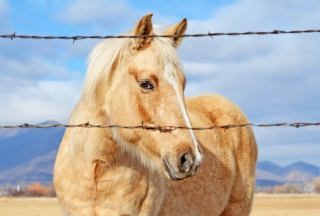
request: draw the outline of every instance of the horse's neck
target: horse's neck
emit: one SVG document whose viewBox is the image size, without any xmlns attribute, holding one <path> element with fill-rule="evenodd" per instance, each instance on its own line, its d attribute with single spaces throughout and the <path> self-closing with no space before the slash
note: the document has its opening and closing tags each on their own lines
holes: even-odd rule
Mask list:
<svg viewBox="0 0 320 216">
<path fill-rule="evenodd" d="M 94 202 L 98 211 L 104 212 L 106 216 L 109 209 L 118 210 L 114 215 L 121 215 L 121 212 L 127 212 L 131 215 L 135 215 L 139 212 L 145 212 L 145 215 L 157 215 L 160 207 L 165 195 L 165 182 L 163 178 L 159 178 L 158 174 L 154 173 L 148 168 L 143 165 L 136 155 L 126 149 L 122 149 L 123 145 L 118 143 L 115 139 L 112 129 L 98 128 L 78 128 L 68 128 L 65 136 L 63 140 L 59 155 L 60 159 L 60 167 L 64 167 L 66 172 L 73 181 L 77 181 L 80 186 L 70 189 L 66 189 L 72 194 L 79 194 L 79 198 L 78 203 L 87 202 Z M 86 115 L 73 116 L 74 117 L 70 123 L 75 124 L 84 123 L 90 121 L 91 124 L 109 124 L 106 118 L 91 110 L 81 114 L 88 114 Z M 64 174 L 58 177 L 56 175 L 57 181 L 65 182 Z M 130 212 L 126 207 L 131 206 Z M 86 196 L 86 201 L 81 199 Z"/>
<path fill-rule="evenodd" d="M 114 166 L 118 161 L 119 158 L 121 157 L 122 151 L 119 147 L 113 140 L 112 135 L 108 129 L 98 128 L 79 128 L 74 131 L 71 130 L 71 151 L 73 155 L 81 160 L 85 163 L 93 163 L 96 161 L 100 161 L 110 166 Z"/>
<path fill-rule="evenodd" d="M 139 166 L 142 166 L 138 158 L 127 151 L 128 150 L 122 149 L 124 145 L 118 144 L 119 140 L 115 140 L 115 136 L 112 128 L 78 128 L 72 128 L 68 130 L 68 136 L 71 142 L 70 141 L 71 146 L 70 151 L 73 156 L 77 160 L 85 166 L 89 167 L 90 163 L 90 170 L 91 174 L 94 164 L 98 164 L 97 167 L 105 167 L 102 169 L 106 172 L 108 171 L 107 167 L 111 167 L 124 166 L 128 167 L 131 166 L 135 166 L 134 169 L 140 169 Z M 92 110 L 85 112 L 77 118 L 70 123 L 77 124 L 87 122 L 89 119 L 91 124 L 100 125 L 106 125 L 110 124 L 107 117 L 100 115 Z M 121 139 L 118 135 L 116 139 Z"/>
<path fill-rule="evenodd" d="M 123 211 L 131 215 L 135 215 L 139 212 L 145 212 L 145 215 L 157 215 L 160 207 L 165 195 L 165 187 L 164 180 L 157 175 L 153 173 L 147 168 L 141 165 L 137 158 L 127 151 L 121 149 L 119 145 L 113 140 L 111 130 L 98 128 L 69 128 L 63 140 L 60 158 L 60 172 L 66 173 L 57 177 L 56 181 L 62 181 L 61 185 L 67 185 L 66 182 L 77 181 L 77 187 L 67 188 L 68 194 L 78 194 L 72 202 L 83 203 L 88 207 L 88 202 L 93 204 L 96 211 L 101 212 L 105 215 L 109 215 L 111 210 L 117 211 L 111 215 L 121 215 Z M 64 177 L 69 174 L 69 178 Z M 127 209 L 129 205 L 131 209 Z"/>
</svg>

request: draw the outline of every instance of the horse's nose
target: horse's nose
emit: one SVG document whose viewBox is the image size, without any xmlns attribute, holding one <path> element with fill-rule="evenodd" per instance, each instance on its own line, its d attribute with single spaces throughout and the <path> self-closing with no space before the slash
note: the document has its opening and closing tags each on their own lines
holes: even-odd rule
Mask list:
<svg viewBox="0 0 320 216">
<path fill-rule="evenodd" d="M 179 167 L 178 165 L 180 172 L 185 173 L 189 172 L 189 171 L 191 168 L 193 164 L 194 160 L 194 158 L 191 153 L 184 153 L 180 158 L 179 163 Z"/>
</svg>

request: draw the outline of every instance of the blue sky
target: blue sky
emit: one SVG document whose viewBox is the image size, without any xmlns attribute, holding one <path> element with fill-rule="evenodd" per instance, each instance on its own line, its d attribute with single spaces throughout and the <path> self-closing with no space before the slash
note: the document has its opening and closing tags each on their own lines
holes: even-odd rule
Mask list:
<svg viewBox="0 0 320 216">
<path fill-rule="evenodd" d="M 185 38 L 178 51 L 188 80 L 186 91 L 187 96 L 209 93 L 219 93 L 238 104 L 253 123 L 304 122 L 320 122 L 320 86 L 320 46 L 319 33 L 312 34 L 197 38 Z M 40 0 L 18 1 L 0 0 L 0 34 L 15 34 L 67 36 L 82 35 L 115 35 L 131 29 L 141 17 L 150 12 L 154 13 L 153 20 L 154 24 L 171 25 L 186 17 L 188 21 L 188 33 L 262 31 L 320 29 L 320 2 L 316 0 L 260 0 L 245 0 L 233 1 L 225 0 L 211 1 L 207 0 L 189 1 L 138 1 L 66 0 L 44 1 Z M 4 39 L 0 38 L 0 124 L 37 123 L 52 119 L 65 123 L 81 93 L 86 69 L 86 59 L 92 49 L 101 40 L 79 40 L 74 43 L 70 40 L 44 40 Z M 286 165 L 301 160 L 320 166 L 320 127 L 308 127 L 304 128 L 254 128 L 259 146 L 259 160 L 270 160 L 282 165 Z"/>
</svg>

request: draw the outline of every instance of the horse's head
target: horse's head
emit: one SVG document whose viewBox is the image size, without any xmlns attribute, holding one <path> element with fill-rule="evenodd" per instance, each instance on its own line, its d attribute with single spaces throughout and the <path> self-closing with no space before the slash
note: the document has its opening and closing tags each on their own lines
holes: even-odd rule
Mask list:
<svg viewBox="0 0 320 216">
<path fill-rule="evenodd" d="M 104 116 L 109 124 L 135 126 L 143 124 L 150 127 L 165 126 L 179 126 L 192 127 L 190 122 L 184 101 L 184 90 L 186 79 L 181 69 L 179 60 L 175 49 L 182 41 L 182 37 L 160 38 L 144 37 L 146 38 L 112 39 L 97 46 L 90 57 L 89 71 L 98 70 L 105 75 L 100 75 L 95 94 L 99 99 L 100 106 Z M 180 180 L 195 174 L 202 161 L 202 154 L 198 143 L 192 130 L 174 130 L 168 133 L 157 131 L 138 129 L 128 130 L 130 129 L 112 128 L 113 136 L 120 147 L 136 156 L 151 169 L 163 172 L 172 180 Z M 157 34 L 177 35 L 184 34 L 188 23 L 185 19 L 161 33 L 154 29 L 151 21 L 152 13 L 143 17 L 134 28 L 131 35 L 136 36 L 140 35 L 147 36 Z M 93 64 L 100 64 L 99 68 Z M 107 55 L 109 59 L 102 58 Z M 109 60 L 112 63 L 104 63 Z"/>
</svg>

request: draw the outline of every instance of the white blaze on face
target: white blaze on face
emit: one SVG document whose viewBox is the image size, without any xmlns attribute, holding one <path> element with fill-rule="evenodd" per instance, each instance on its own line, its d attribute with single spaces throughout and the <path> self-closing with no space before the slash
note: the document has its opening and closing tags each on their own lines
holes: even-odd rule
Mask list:
<svg viewBox="0 0 320 216">
<path fill-rule="evenodd" d="M 180 95 L 178 88 L 177 81 L 174 75 L 176 71 L 173 65 L 169 64 L 166 64 L 165 67 L 164 76 L 167 80 L 173 87 L 177 95 L 177 99 L 182 113 L 186 123 L 187 127 L 191 128 L 191 123 L 186 110 L 184 103 L 182 99 L 182 95 Z M 199 164 L 202 160 L 202 155 L 199 150 L 198 145 L 198 143 L 195 136 L 194 131 L 190 129 L 189 131 L 193 141 L 195 149 L 195 154 L 196 152 L 195 159 L 194 163 Z"/>
</svg>

